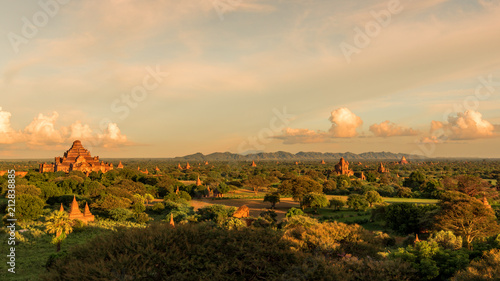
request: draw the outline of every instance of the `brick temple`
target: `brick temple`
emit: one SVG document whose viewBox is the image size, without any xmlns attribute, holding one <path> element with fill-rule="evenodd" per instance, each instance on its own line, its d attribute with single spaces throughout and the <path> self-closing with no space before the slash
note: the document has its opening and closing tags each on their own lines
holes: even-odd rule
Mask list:
<svg viewBox="0 0 500 281">
<path fill-rule="evenodd" d="M 49 164 L 46 163 L 40 164 L 40 173 L 49 172 L 55 172 L 62 171 L 68 173 L 72 171 L 80 171 L 88 174 L 91 172 L 101 172 L 105 173 L 113 169 L 113 164 L 104 162 L 99 160 L 99 156 L 92 157 L 89 151 L 83 147 L 81 141 L 78 140 L 74 141 L 72 146 L 69 150 L 65 152 L 63 157 L 55 157 L 55 163 Z"/>
<path fill-rule="evenodd" d="M 354 175 L 354 172 L 351 170 L 349 170 L 349 162 L 347 161 L 342 157 L 339 162 L 339 163 L 335 165 L 335 171 L 337 175 L 346 175 L 350 176 Z"/>
</svg>

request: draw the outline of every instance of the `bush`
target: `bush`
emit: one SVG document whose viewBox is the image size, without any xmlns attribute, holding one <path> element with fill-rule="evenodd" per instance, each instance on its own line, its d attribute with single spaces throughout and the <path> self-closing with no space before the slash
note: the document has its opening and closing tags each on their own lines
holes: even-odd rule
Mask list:
<svg viewBox="0 0 500 281">
<path fill-rule="evenodd" d="M 342 199 L 334 198 L 329 201 L 330 205 L 329 204 L 330 208 L 332 208 L 337 211 L 341 209 L 345 204 L 345 203 Z"/>
<path fill-rule="evenodd" d="M 304 213 L 301 209 L 293 207 L 289 209 L 286 214 L 285 213 L 286 218 L 290 218 L 296 216 L 300 216 L 304 215 Z"/>
<path fill-rule="evenodd" d="M 357 194 L 350 194 L 348 198 L 346 204 L 352 209 L 357 210 L 355 211 L 361 210 L 365 211 L 369 206 L 369 202 L 367 201 L 366 200 L 364 196 Z"/>
<path fill-rule="evenodd" d="M 159 214 L 160 214 L 164 211 L 165 207 L 166 206 L 162 203 L 157 203 L 153 205 L 151 209 L 155 212 Z"/>
<path fill-rule="evenodd" d="M 117 221 L 122 222 L 127 220 L 133 217 L 133 212 L 127 209 L 120 208 L 116 208 L 109 211 L 111 218 Z"/>
<path fill-rule="evenodd" d="M 150 219 L 149 215 L 143 212 L 139 213 L 135 213 L 134 215 L 134 218 L 137 223 L 142 224 L 148 222 Z"/>
<path fill-rule="evenodd" d="M 458 281 L 475 280 L 497 280 L 500 275 L 500 249 L 492 249 L 484 252 L 482 259 L 472 261 L 469 266 L 466 270 L 459 271 L 452 280 Z"/>
<path fill-rule="evenodd" d="M 236 208 L 234 207 L 227 207 L 223 205 L 214 204 L 206 207 L 200 208 L 196 211 L 199 216 L 199 220 L 202 221 L 209 221 L 218 222 L 218 223 L 227 218 L 232 216 L 236 210 Z"/>
<path fill-rule="evenodd" d="M 172 228 L 167 225 L 154 224 L 144 229 L 128 229 L 97 237 L 89 243 L 76 246 L 66 255 L 51 258 L 47 273 L 40 279 L 53 281 L 64 280 L 87 280 L 91 279 L 112 280 L 227 280 L 318 280 L 334 274 L 332 267 L 324 261 L 309 254 L 298 253 L 290 248 L 290 242 L 283 240 L 279 232 L 261 228 L 242 228 L 229 231 L 204 224 L 192 225 L 182 225 Z"/>
</svg>

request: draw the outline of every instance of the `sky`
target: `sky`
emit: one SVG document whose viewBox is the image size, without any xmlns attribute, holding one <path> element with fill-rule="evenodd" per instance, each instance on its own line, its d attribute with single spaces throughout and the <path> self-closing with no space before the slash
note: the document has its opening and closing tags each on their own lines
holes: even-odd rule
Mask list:
<svg viewBox="0 0 500 281">
<path fill-rule="evenodd" d="M 192 0 L 188 1 L 146 0 L 73 1 L 69 0 L 4 1 L 0 14 L 0 159 L 60 157 L 77 138 L 93 154 L 104 158 L 173 157 L 196 153 L 228 152 L 238 153 L 286 151 L 353 152 L 386 151 L 421 155 L 425 157 L 459 157 L 500 158 L 500 2 L 493 0 L 392 0 L 388 1 L 292 0 Z"/>
</svg>

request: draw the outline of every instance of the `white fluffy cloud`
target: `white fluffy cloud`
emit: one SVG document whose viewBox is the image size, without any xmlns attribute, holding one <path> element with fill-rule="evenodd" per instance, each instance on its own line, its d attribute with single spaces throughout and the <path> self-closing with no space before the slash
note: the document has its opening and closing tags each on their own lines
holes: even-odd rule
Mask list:
<svg viewBox="0 0 500 281">
<path fill-rule="evenodd" d="M 318 130 L 318 131 L 300 128 L 301 129 L 289 128 L 284 128 L 282 135 L 274 137 L 274 138 L 283 140 L 283 144 L 310 143 L 316 143 L 332 141 L 335 138 L 346 138 L 355 137 L 358 135 L 357 130 L 363 123 L 360 117 L 351 112 L 348 108 L 343 107 L 332 111 L 329 119 L 333 124 L 328 132 Z"/>
<path fill-rule="evenodd" d="M 330 130 L 334 137 L 345 138 L 354 137 L 358 135 L 357 128 L 361 126 L 363 122 L 360 117 L 351 112 L 348 108 L 343 107 L 335 110 L 331 112 L 331 115 L 329 119 L 332 123 Z"/>
<path fill-rule="evenodd" d="M 495 136 L 495 126 L 486 120 L 484 120 L 481 113 L 472 110 L 468 110 L 463 113 L 459 113 L 455 116 L 449 116 L 447 122 L 432 121 L 431 128 L 431 133 L 440 130 L 444 131 L 442 133 L 452 140 L 461 140 L 486 138 Z"/>
<path fill-rule="evenodd" d="M 104 147 L 112 147 L 120 144 L 124 144 L 128 141 L 126 136 L 121 134 L 121 131 L 116 123 L 109 123 L 107 128 L 103 134 L 99 134 L 99 139 L 101 140 L 103 148 Z"/>
<path fill-rule="evenodd" d="M 15 142 L 18 137 L 18 133 L 15 132 L 12 128 L 10 123 L 11 113 L 9 112 L 3 111 L 1 107 L 0 108 L 0 144 L 10 144 Z"/>
<path fill-rule="evenodd" d="M 404 136 L 410 136 L 418 134 L 418 131 L 414 130 L 410 128 L 406 128 L 386 120 L 386 121 L 383 122 L 379 124 L 375 124 L 371 125 L 369 129 L 375 136 L 380 137 Z"/>
<path fill-rule="evenodd" d="M 66 130 L 58 130 L 55 128 L 55 124 L 59 116 L 58 112 L 53 112 L 51 116 L 46 116 L 40 113 L 24 130 L 23 137 L 27 144 L 35 146 L 42 145 L 60 144 L 64 142 L 64 138 L 62 132 Z"/>
<path fill-rule="evenodd" d="M 21 132 L 17 132 L 11 127 L 10 120 L 12 113 L 3 110 L 0 106 L 0 144 L 26 143 L 29 147 L 36 148 L 49 148 L 55 145 L 71 144 L 76 139 L 89 142 L 92 146 L 111 147 L 119 145 L 124 145 L 128 143 L 127 137 L 121 133 L 120 129 L 116 123 L 109 123 L 104 131 L 95 133 L 88 124 L 84 124 L 80 121 L 76 121 L 68 127 L 57 127 L 57 121 L 60 115 L 55 111 L 50 115 L 45 115 L 41 113 L 29 124 Z"/>
</svg>

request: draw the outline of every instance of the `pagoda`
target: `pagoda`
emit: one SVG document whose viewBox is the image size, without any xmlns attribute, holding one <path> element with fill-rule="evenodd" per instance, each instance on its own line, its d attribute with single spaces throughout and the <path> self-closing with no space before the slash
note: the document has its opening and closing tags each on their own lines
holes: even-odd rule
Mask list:
<svg viewBox="0 0 500 281">
<path fill-rule="evenodd" d="M 378 170 L 379 173 L 385 173 L 389 171 L 384 167 L 382 163 L 380 163 Z"/>
<path fill-rule="evenodd" d="M 191 169 L 191 167 L 189 163 L 187 162 L 185 170 L 186 168 L 186 170 Z"/>
<path fill-rule="evenodd" d="M 406 164 L 410 164 L 409 163 L 405 157 L 406 156 L 402 156 L 402 158 L 398 163 L 402 165 Z"/>
<path fill-rule="evenodd" d="M 252 162 L 251 167 L 257 167 L 256 163 L 253 161 Z"/>
<path fill-rule="evenodd" d="M 323 160 L 322 159 L 321 164 L 325 164 L 327 163 Z"/>
<path fill-rule="evenodd" d="M 86 223 L 87 222 L 94 221 L 95 218 L 90 211 L 87 202 L 85 208 L 84 213 L 81 212 L 78 206 L 78 202 L 76 200 L 76 196 L 74 196 L 73 202 L 72 202 L 69 215 L 69 219 L 72 220 L 78 219 Z M 61 205 L 61 210 L 63 210 L 62 203 Z"/>
<path fill-rule="evenodd" d="M 63 157 L 55 157 L 55 163 L 49 164 L 46 163 L 40 164 L 39 169 L 40 173 L 49 172 L 57 172 L 62 171 L 66 173 L 73 171 L 80 171 L 84 173 L 97 172 L 101 172 L 105 173 L 113 169 L 113 164 L 110 164 L 100 161 L 98 156 L 92 157 L 89 151 L 83 147 L 81 141 L 77 140 L 74 141 L 72 146 L 69 150 L 65 152 Z"/>
<path fill-rule="evenodd" d="M 201 179 L 200 181 L 199 175 L 196 182 L 196 186 L 201 186 L 202 184 Z"/>
<path fill-rule="evenodd" d="M 117 167 L 119 169 L 123 169 L 124 167 L 121 161 L 120 161 Z"/>
</svg>

